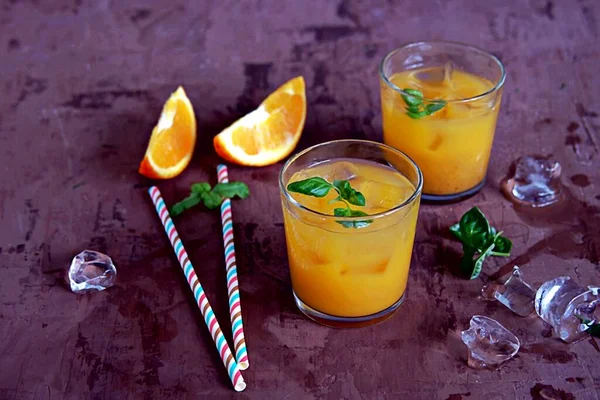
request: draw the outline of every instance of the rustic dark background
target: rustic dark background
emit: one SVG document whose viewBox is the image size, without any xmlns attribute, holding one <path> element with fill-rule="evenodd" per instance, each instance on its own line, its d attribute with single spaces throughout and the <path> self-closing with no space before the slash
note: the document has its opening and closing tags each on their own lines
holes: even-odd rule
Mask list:
<svg viewBox="0 0 600 400">
<path fill-rule="evenodd" d="M 503 276 L 516 262 L 533 285 L 566 273 L 584 284 L 600 284 L 600 135 L 600 46 L 600 4 L 596 0 L 302 1 L 109 1 L 0 0 L 0 399 L 253 398 L 541 399 L 598 399 L 600 383 L 600 340 L 587 339 L 571 346 L 556 340 L 538 317 L 520 318 L 498 304 L 477 297 L 486 279 Z M 341 331 L 321 327 L 300 316 L 292 301 L 276 177 L 282 164 L 258 169 L 231 167 L 230 178 L 248 182 L 253 196 L 233 204 L 243 307 L 251 366 L 244 374 L 249 389 L 235 396 L 146 192 L 149 183 L 136 172 L 164 100 L 181 83 L 194 104 L 199 126 L 199 141 L 193 162 L 179 178 L 158 183 L 168 204 L 185 194 L 191 182 L 216 180 L 212 136 L 257 105 L 268 93 L 289 78 L 301 74 L 307 79 L 308 117 L 300 148 L 333 138 L 382 139 L 377 66 L 386 52 L 406 42 L 427 39 L 448 39 L 478 45 L 499 56 L 509 72 L 486 186 L 477 196 L 456 205 L 422 206 L 410 275 L 408 300 L 393 319 L 371 328 Z M 518 211 L 500 193 L 499 184 L 515 158 L 526 153 L 552 154 L 563 165 L 563 183 L 574 198 L 557 218 L 533 217 Z M 514 241 L 513 258 L 486 260 L 484 276 L 474 281 L 461 280 L 450 273 L 460 247 L 447 236 L 447 227 L 476 204 Z M 175 222 L 222 324 L 229 327 L 218 213 L 194 210 Z M 476 371 L 466 368 L 466 350 L 458 337 L 474 313 L 494 317 L 519 336 L 523 344 L 518 356 L 498 371 Z M 62 278 L 72 256 L 87 247 L 112 255 L 118 268 L 118 285 L 106 291 L 82 296 L 70 293 Z"/>
</svg>

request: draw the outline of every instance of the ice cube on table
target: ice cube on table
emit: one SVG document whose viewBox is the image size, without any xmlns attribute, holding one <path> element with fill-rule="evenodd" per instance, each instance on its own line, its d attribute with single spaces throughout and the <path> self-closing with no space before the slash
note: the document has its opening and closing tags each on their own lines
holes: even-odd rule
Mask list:
<svg viewBox="0 0 600 400">
<path fill-rule="evenodd" d="M 600 323 L 600 288 L 594 287 L 583 287 L 567 276 L 562 276 L 546 282 L 539 288 L 536 294 L 535 307 L 537 314 L 546 322 L 552 326 L 555 333 L 563 341 L 570 343 L 583 339 L 587 334 L 587 327 L 582 325 L 583 320 L 595 323 Z"/>
<path fill-rule="evenodd" d="M 67 275 L 69 284 L 72 291 L 79 294 L 95 291 L 101 291 L 114 285 L 116 280 L 117 270 L 110 257 L 102 253 L 91 250 L 84 250 L 73 258 Z"/>
<path fill-rule="evenodd" d="M 512 274 L 506 282 L 502 283 L 493 282 L 485 285 L 482 289 L 482 297 L 489 300 L 497 300 L 518 315 L 525 317 L 531 315 L 535 310 L 534 304 L 536 292 L 531 286 L 524 281 L 522 275 L 518 266 L 514 266 Z"/>
<path fill-rule="evenodd" d="M 560 181 L 561 167 L 559 162 L 549 157 L 528 155 L 519 158 L 516 163 L 514 176 L 507 178 L 504 184 L 504 189 L 508 197 L 515 202 L 535 207 L 544 207 L 558 202 L 562 197 L 562 186 Z"/>
<path fill-rule="evenodd" d="M 520 347 L 520 341 L 515 335 L 498 322 L 490 318 L 479 315 L 474 315 L 470 321 L 470 328 L 461 332 L 461 339 L 468 348 L 468 366 L 475 369 L 492 368 L 496 368 L 506 361 L 513 357 L 518 351 Z"/>
</svg>

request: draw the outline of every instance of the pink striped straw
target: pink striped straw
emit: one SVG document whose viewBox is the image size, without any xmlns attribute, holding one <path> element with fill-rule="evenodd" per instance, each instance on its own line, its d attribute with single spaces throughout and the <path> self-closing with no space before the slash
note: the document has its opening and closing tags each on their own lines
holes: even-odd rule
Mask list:
<svg viewBox="0 0 600 400">
<path fill-rule="evenodd" d="M 158 214 L 188 282 L 189 286 L 192 291 L 203 316 L 206 324 L 228 373 L 235 390 L 239 392 L 246 388 L 246 384 L 242 376 L 239 368 L 232 354 L 213 311 L 209 303 L 202 286 L 197 278 L 196 274 L 185 249 L 181 241 L 166 207 L 165 203 L 158 188 L 153 186 L 148 190 Z"/>
<path fill-rule="evenodd" d="M 229 301 L 229 308 L 236 355 L 236 359 L 241 370 L 246 370 L 249 366 L 249 360 L 246 347 L 244 333 L 242 316 L 241 303 L 238 285 L 238 278 L 235 252 L 233 231 L 231 201 L 227 197 L 221 204 L 221 212 L 222 228 L 227 279 L 227 286 Z M 225 165 L 221 164 L 217 166 L 218 183 L 228 183 L 228 171 Z"/>
</svg>

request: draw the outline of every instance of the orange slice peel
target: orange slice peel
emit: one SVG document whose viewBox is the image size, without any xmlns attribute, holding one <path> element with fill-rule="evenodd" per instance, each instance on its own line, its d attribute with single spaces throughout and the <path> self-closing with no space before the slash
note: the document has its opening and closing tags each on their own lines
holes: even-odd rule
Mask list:
<svg viewBox="0 0 600 400">
<path fill-rule="evenodd" d="M 218 134 L 213 140 L 214 148 L 219 156 L 230 162 L 246 166 L 265 166 L 273 164 L 285 158 L 294 150 L 301 136 L 306 116 L 306 106 L 305 83 L 303 77 L 299 76 L 285 83 L 272 93 L 254 110 L 238 120 Z"/>
<path fill-rule="evenodd" d="M 196 122 L 193 107 L 183 88 L 179 86 L 171 95 L 164 105 L 158 123 L 154 128 L 144 157 L 139 168 L 140 174 L 153 179 L 168 179 L 179 175 L 188 165 L 191 159 L 196 141 Z"/>
</svg>

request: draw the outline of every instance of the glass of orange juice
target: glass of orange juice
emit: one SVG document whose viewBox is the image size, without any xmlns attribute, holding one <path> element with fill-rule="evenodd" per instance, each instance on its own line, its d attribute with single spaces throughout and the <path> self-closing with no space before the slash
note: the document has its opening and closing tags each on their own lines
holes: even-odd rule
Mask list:
<svg viewBox="0 0 600 400">
<path fill-rule="evenodd" d="M 368 325 L 385 319 L 392 315 L 405 298 L 412 250 L 423 180 L 418 166 L 405 154 L 384 144 L 360 140 L 338 140 L 317 145 L 303 151 L 288 160 L 280 173 L 279 182 L 290 271 L 296 305 L 308 317 L 322 324 L 338 327 L 351 327 Z"/>
<path fill-rule="evenodd" d="M 410 44 L 392 51 L 383 60 L 380 66 L 380 80 L 384 142 L 408 154 L 420 167 L 424 175 L 423 199 L 437 201 L 456 200 L 473 194 L 483 186 L 490 156 L 505 78 L 505 70 L 498 58 L 478 48 L 454 42 L 421 42 Z"/>
</svg>

